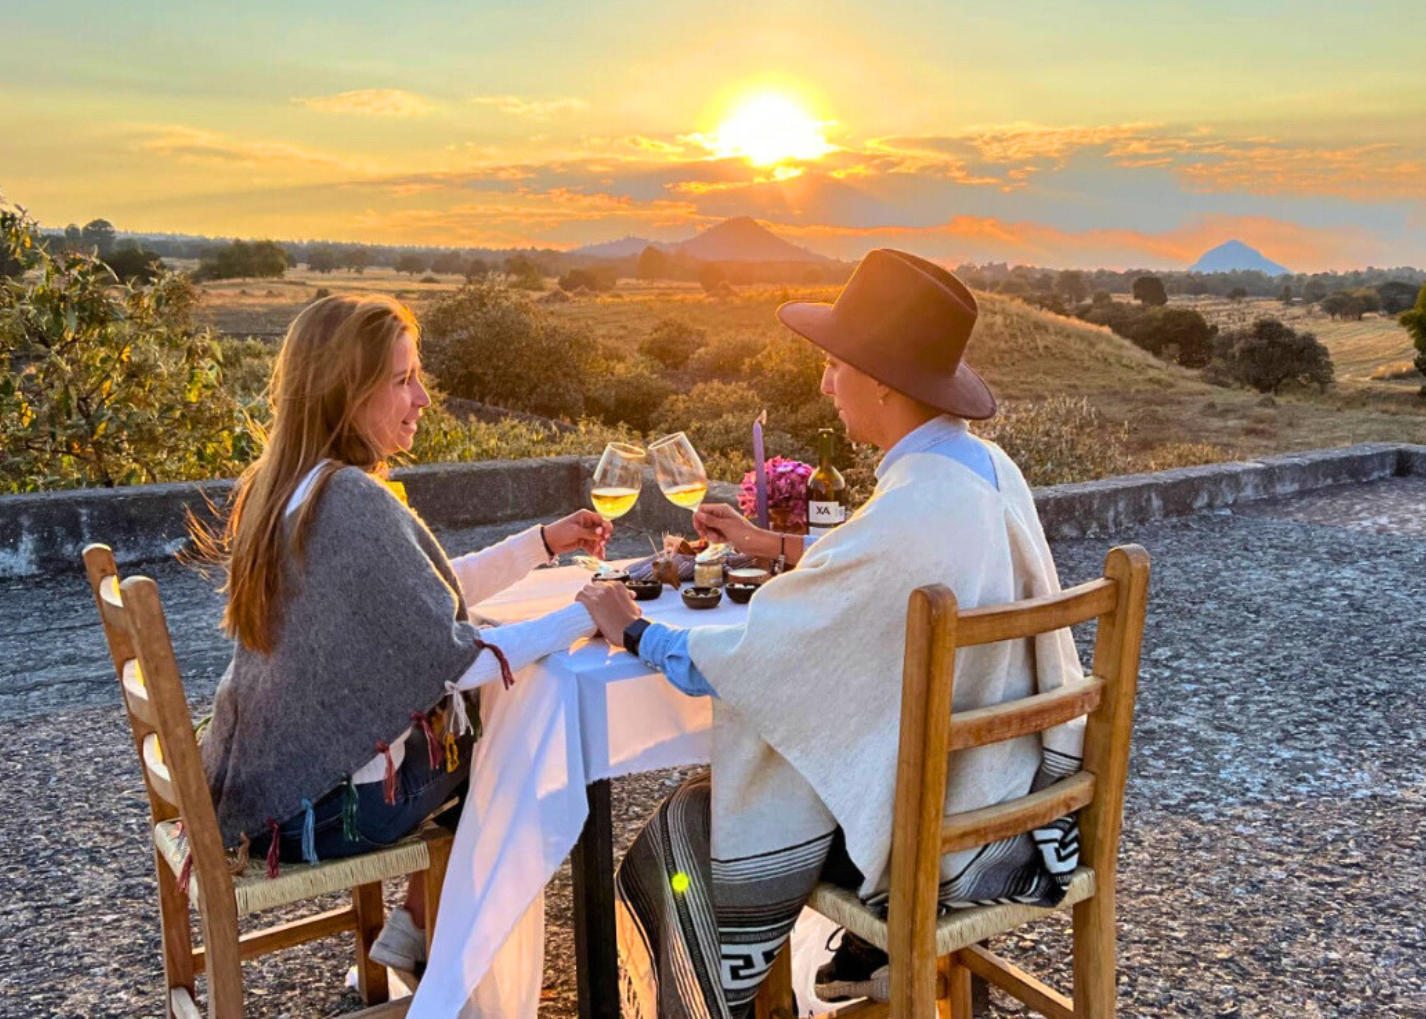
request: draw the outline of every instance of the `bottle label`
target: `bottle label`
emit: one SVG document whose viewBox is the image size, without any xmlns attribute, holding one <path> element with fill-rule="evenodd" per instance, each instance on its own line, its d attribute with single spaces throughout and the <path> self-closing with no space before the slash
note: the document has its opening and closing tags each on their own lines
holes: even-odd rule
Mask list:
<svg viewBox="0 0 1426 1019">
<path fill-rule="evenodd" d="M 808 516 L 809 534 L 815 538 L 825 534 L 845 520 L 845 508 L 840 502 L 832 501 L 809 501 L 808 508 Z"/>
</svg>

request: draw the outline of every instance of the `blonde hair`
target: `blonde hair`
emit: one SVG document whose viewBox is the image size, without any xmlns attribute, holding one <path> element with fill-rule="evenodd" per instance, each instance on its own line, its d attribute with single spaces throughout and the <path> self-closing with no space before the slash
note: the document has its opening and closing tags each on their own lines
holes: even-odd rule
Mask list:
<svg viewBox="0 0 1426 1019">
<path fill-rule="evenodd" d="M 360 423 L 360 410 L 387 380 L 393 348 L 404 333 L 419 341 L 419 326 L 409 307 L 389 297 L 336 295 L 314 301 L 289 326 L 273 368 L 267 394 L 272 417 L 260 457 L 242 474 L 220 538 L 194 533 L 200 549 L 227 566 L 224 631 L 250 649 L 270 654 L 274 646 L 273 613 L 279 594 L 283 556 L 282 529 L 288 503 L 302 480 L 323 460 L 332 461 L 319 473 L 294 522 L 293 551 L 300 556 L 307 522 L 331 476 L 346 465 L 377 473 L 385 467 L 379 448 Z"/>
</svg>

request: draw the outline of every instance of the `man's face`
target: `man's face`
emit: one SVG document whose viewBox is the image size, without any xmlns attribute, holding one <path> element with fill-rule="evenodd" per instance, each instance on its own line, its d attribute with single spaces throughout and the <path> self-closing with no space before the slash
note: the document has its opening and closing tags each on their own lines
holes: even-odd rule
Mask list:
<svg viewBox="0 0 1426 1019">
<path fill-rule="evenodd" d="M 848 437 L 854 442 L 875 444 L 879 435 L 878 418 L 880 384 L 869 376 L 855 368 L 829 355 L 826 359 L 820 392 L 832 398 L 837 411 L 847 430 Z"/>
</svg>

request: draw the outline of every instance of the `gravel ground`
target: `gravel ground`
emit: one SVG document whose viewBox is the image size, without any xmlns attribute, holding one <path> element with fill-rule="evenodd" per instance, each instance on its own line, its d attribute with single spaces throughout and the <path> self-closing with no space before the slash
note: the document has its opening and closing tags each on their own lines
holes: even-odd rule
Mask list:
<svg viewBox="0 0 1426 1019">
<path fill-rule="evenodd" d="M 1426 479 L 1408 477 L 1146 526 L 1114 539 L 1144 543 L 1155 561 L 1120 873 L 1121 1014 L 1136 1017 L 1422 1017 L 1426 1010 L 1426 835 L 1426 786 L 1418 748 L 1426 735 L 1426 652 L 1418 642 L 1426 595 Z M 0 774 L 13 808 L 0 813 L 0 936 L 7 950 L 0 966 L 0 1017 L 160 1016 L 161 970 L 142 788 L 87 592 L 79 576 L 0 585 Z M 358 1009 L 356 994 L 341 987 L 352 945 L 339 937 L 249 965 L 252 1015 L 332 1016 Z M 206 701 L 227 656 L 212 632 L 220 601 L 196 578 L 173 565 L 155 569 L 194 700 Z M 542 1016 L 576 1015 L 567 867 L 547 893 L 549 944 Z M 998 949 L 1067 986 L 1067 922 L 1056 917 L 1001 940 Z M 680 774 L 665 771 L 615 782 L 616 853 Z M 1056 555 L 1067 584 L 1095 574 L 1108 542 L 1094 539 L 1056 544 Z M 443 534 L 456 551 L 486 544 L 506 528 Z M 996 1016 L 1024 1014 L 996 997 Z"/>
</svg>

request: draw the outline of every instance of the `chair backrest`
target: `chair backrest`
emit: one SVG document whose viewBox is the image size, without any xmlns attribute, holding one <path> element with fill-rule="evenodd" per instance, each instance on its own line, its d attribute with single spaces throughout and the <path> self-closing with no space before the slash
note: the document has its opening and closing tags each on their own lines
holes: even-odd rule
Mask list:
<svg viewBox="0 0 1426 1019">
<path fill-rule="evenodd" d="M 934 1014 L 935 984 L 935 943 L 941 855 L 1022 834 L 1079 809 L 1080 863 L 1094 868 L 1098 887 L 1112 887 L 1115 877 L 1139 659 L 1147 599 L 1149 556 L 1140 546 L 1130 545 L 1110 550 L 1102 577 L 1051 596 L 959 612 L 954 594 L 942 584 L 914 590 L 909 601 L 891 863 L 888 933 L 893 969 L 893 1015 Z M 1030 637 L 1092 620 L 1098 620 L 1091 675 L 1056 691 L 957 714 L 952 713 L 956 649 Z M 1082 770 L 1038 792 L 986 808 L 944 816 L 949 752 L 1000 742 L 1051 728 L 1088 714 Z"/>
<path fill-rule="evenodd" d="M 149 799 L 153 823 L 181 819 L 191 855 L 192 869 L 206 901 L 232 904 L 232 882 L 185 695 L 156 583 L 147 577 L 132 577 L 120 582 L 111 548 L 95 543 L 84 549 L 83 557 L 117 675 Z"/>
</svg>

